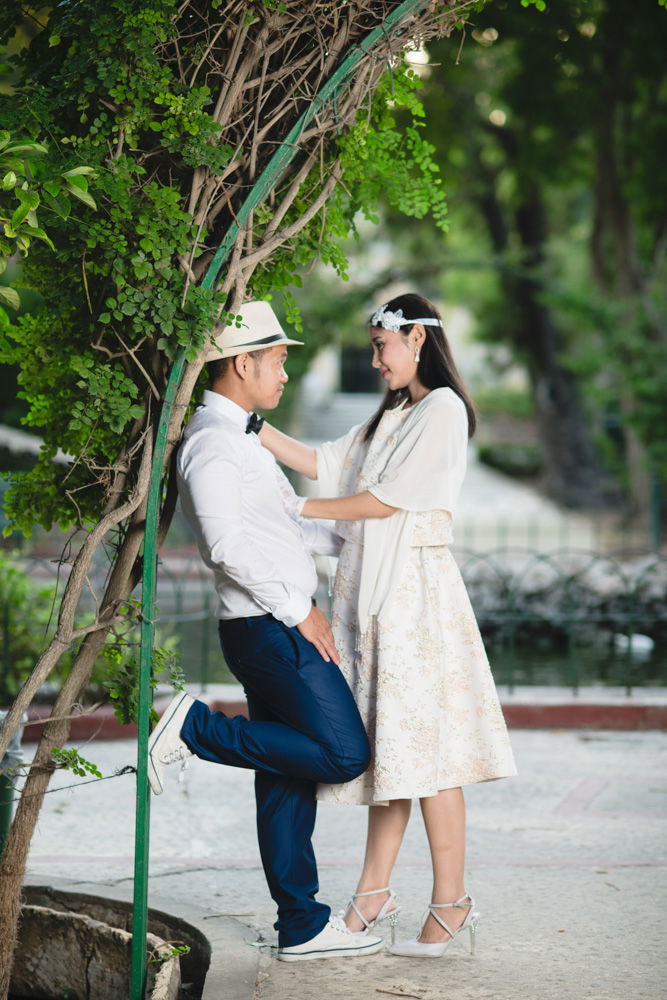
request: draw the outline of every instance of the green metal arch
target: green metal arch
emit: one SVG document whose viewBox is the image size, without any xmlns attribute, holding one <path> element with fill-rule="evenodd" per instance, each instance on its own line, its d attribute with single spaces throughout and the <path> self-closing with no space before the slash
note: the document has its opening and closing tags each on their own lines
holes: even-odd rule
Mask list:
<svg viewBox="0 0 667 1000">
<path fill-rule="evenodd" d="M 157 531 L 159 519 L 163 468 L 169 426 L 177 392 L 186 366 L 185 351 L 181 347 L 170 371 L 155 441 L 148 495 L 143 556 L 141 636 L 139 692 L 134 883 L 131 1000 L 144 1000 L 146 984 L 146 947 L 148 900 L 148 861 L 150 814 L 150 797 L 147 774 L 147 753 L 151 701 L 150 668 L 154 633 L 154 615 L 157 569 Z M 202 282 L 203 288 L 213 288 L 238 234 L 252 212 L 273 189 L 288 165 L 300 150 L 299 137 L 319 109 L 335 97 L 351 76 L 361 60 L 408 15 L 426 7 L 431 0 L 405 0 L 359 43 L 355 44 L 300 117 L 271 158 L 248 195 L 210 263 Z"/>
</svg>

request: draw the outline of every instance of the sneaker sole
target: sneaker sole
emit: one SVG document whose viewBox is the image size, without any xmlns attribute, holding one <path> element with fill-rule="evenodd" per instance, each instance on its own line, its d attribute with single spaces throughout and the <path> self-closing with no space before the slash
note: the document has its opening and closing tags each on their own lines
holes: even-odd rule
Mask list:
<svg viewBox="0 0 667 1000">
<path fill-rule="evenodd" d="M 348 957 L 352 958 L 375 954 L 384 948 L 384 940 L 374 944 L 370 944 L 362 948 L 356 947 L 348 949 L 337 948 L 337 949 L 316 950 L 309 952 L 286 952 L 279 949 L 277 955 L 277 960 L 285 962 L 295 962 L 329 958 Z"/>
<path fill-rule="evenodd" d="M 158 795 L 162 794 L 164 788 L 156 768 L 153 762 L 153 755 L 163 731 L 170 722 L 175 714 L 181 706 L 186 695 L 184 695 L 172 709 L 171 713 L 163 715 L 150 737 L 148 747 L 148 777 L 149 783 L 154 794 Z"/>
</svg>

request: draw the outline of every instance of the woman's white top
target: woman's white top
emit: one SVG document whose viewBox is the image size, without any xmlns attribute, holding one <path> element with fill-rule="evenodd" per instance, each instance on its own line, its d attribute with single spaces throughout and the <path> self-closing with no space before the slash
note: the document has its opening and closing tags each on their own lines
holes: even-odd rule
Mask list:
<svg viewBox="0 0 667 1000">
<path fill-rule="evenodd" d="M 366 633 L 372 615 L 380 618 L 390 606 L 399 572 L 411 545 L 442 545 L 451 542 L 451 518 L 437 515 L 445 510 L 453 517 L 466 469 L 468 437 L 468 420 L 464 402 L 450 388 L 438 388 L 410 408 L 403 406 L 385 412 L 381 424 L 370 443 L 363 440 L 364 425 L 355 427 L 342 438 L 322 444 L 317 450 L 318 489 L 321 496 L 332 497 L 368 491 L 383 503 L 399 509 L 392 516 L 355 522 L 337 522 L 336 529 L 346 539 L 364 544 L 358 604 L 360 639 Z M 429 518 L 422 517 L 429 512 L 436 512 Z"/>
</svg>

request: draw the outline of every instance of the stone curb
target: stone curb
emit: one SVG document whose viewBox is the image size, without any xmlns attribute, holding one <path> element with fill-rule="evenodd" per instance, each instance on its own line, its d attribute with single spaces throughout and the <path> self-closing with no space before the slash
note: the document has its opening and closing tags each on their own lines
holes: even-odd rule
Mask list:
<svg viewBox="0 0 667 1000">
<path fill-rule="evenodd" d="M 522 687 L 509 694 L 501 695 L 501 704 L 509 728 L 623 730 L 667 730 L 667 689 L 636 689 L 637 695 L 627 695 L 624 689 L 583 688 L 576 694 L 565 688 Z M 108 704 L 90 715 L 83 715 L 71 721 L 70 740 L 106 739 L 136 739 L 136 726 L 119 724 L 112 707 Z M 247 716 L 247 706 L 240 685 L 211 685 L 204 693 L 190 685 L 190 692 L 208 703 L 211 708 L 231 716 L 240 714 Z M 24 729 L 22 739 L 24 743 L 37 742 L 43 729 L 43 725 L 32 725 Z M 29 711 L 29 721 L 47 720 L 51 709 L 39 707 Z M 156 699 L 156 707 L 159 713 L 169 701 L 170 693 L 161 692 Z"/>
</svg>

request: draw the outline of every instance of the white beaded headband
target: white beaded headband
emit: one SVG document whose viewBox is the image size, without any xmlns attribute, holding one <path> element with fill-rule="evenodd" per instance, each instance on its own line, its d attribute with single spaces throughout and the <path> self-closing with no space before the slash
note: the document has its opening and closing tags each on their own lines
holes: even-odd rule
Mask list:
<svg viewBox="0 0 667 1000">
<path fill-rule="evenodd" d="M 387 310 L 386 305 L 383 305 L 372 315 L 370 323 L 372 327 L 380 327 L 389 331 L 398 332 L 400 327 L 417 323 L 429 326 L 443 326 L 440 320 L 432 317 L 412 319 L 405 318 L 401 308 L 394 312 Z"/>
</svg>

